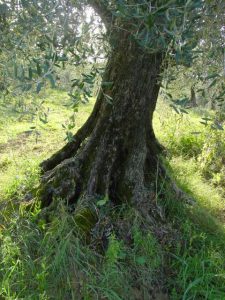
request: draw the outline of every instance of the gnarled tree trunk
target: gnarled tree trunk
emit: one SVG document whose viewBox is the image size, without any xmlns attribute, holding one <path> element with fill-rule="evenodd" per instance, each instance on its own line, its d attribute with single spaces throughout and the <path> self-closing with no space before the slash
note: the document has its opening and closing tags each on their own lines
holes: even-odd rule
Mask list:
<svg viewBox="0 0 225 300">
<path fill-rule="evenodd" d="M 159 77 L 162 60 L 162 53 L 150 54 L 142 49 L 126 30 L 117 32 L 113 37 L 114 46 L 106 67 L 102 85 L 93 111 L 87 121 L 74 137 L 74 141 L 67 144 L 64 148 L 42 164 L 43 173 L 41 194 L 43 206 L 49 205 L 54 197 L 64 198 L 69 204 L 75 204 L 78 199 L 83 196 L 92 197 L 107 195 L 112 202 L 119 203 L 129 200 L 138 205 L 143 201 L 151 201 L 151 188 L 154 183 L 157 164 L 157 154 L 159 147 L 155 137 L 152 125 L 153 112 L 155 108 L 159 90 Z M 103 82 L 111 82 L 110 87 Z"/>
</svg>

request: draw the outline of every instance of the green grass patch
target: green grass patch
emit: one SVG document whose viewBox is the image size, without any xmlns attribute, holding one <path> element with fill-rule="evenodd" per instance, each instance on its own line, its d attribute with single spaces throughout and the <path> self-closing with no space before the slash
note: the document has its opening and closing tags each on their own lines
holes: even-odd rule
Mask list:
<svg viewBox="0 0 225 300">
<path fill-rule="evenodd" d="M 15 108 L 15 103 L 4 104 L 4 109 L 0 111 L 0 175 L 1 179 L 0 184 L 0 199 L 5 197 L 11 184 L 18 185 L 23 181 L 32 168 L 37 168 L 39 163 L 61 148 L 66 142 L 66 131 L 62 125 L 70 123 L 70 117 L 73 113 L 70 104 L 69 96 L 64 92 L 54 90 L 52 91 L 46 91 L 34 99 L 34 103 L 30 104 L 31 98 L 25 101 L 27 109 L 26 114 Z M 75 115 L 75 126 L 72 130 L 73 133 L 83 124 L 89 115 L 92 109 L 94 100 L 92 98 L 89 103 L 80 105 L 80 113 Z M 37 110 L 39 106 L 41 111 L 47 112 L 47 122 L 45 125 L 40 119 L 39 111 Z"/>
</svg>

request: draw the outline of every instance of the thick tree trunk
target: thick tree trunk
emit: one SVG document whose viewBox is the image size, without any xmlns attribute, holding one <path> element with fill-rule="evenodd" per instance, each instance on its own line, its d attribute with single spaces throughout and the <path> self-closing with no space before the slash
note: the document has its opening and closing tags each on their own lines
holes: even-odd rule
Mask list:
<svg viewBox="0 0 225 300">
<path fill-rule="evenodd" d="M 80 197 L 94 198 L 98 195 L 107 195 L 112 202 L 119 203 L 127 200 L 137 204 L 143 201 L 150 201 L 151 187 L 155 180 L 155 174 L 157 166 L 157 153 L 159 149 L 152 126 L 153 113 L 155 108 L 159 90 L 159 77 L 162 58 L 161 54 L 151 54 L 143 51 L 124 29 L 113 40 L 114 46 L 106 68 L 102 86 L 92 113 L 87 121 L 74 137 L 74 141 L 67 144 L 64 148 L 42 164 L 43 171 L 41 195 L 43 202 L 43 206 L 49 205 L 54 197 L 64 198 L 69 204 L 75 204 Z"/>
</svg>

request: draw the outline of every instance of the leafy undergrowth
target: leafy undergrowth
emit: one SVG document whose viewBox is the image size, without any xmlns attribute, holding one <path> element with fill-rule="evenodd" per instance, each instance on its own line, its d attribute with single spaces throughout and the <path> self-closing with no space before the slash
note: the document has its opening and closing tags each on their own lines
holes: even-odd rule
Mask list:
<svg viewBox="0 0 225 300">
<path fill-rule="evenodd" d="M 157 203 L 162 213 L 162 227 L 157 230 L 146 223 L 139 214 L 127 205 L 121 207 L 111 208 L 106 198 L 96 202 L 94 210 L 97 215 L 97 225 L 91 231 L 90 214 L 85 207 L 71 214 L 60 202 L 51 217 L 51 222 L 47 222 L 37 203 L 33 204 L 29 199 L 35 196 L 39 175 L 38 164 L 64 144 L 65 132 L 62 126 L 71 115 L 70 108 L 66 106 L 69 100 L 64 92 L 54 91 L 45 100 L 45 108 L 50 110 L 47 124 L 38 123 L 38 140 L 34 132 L 23 135 L 35 124 L 30 122 L 29 118 L 21 119 L 20 114 L 7 107 L 0 116 L 0 153 L 1 177 L 0 189 L 1 205 L 0 226 L 0 294 L 3 299 L 113 299 L 178 299 L 204 299 L 221 300 L 225 299 L 225 261 L 224 257 L 225 241 L 225 209 L 223 197 L 223 182 L 214 180 L 213 171 L 206 175 L 203 167 L 206 148 L 206 134 L 215 135 L 209 129 L 200 124 L 198 115 L 193 112 L 183 117 L 173 114 L 163 102 L 159 103 L 155 118 L 155 127 L 160 140 L 168 149 L 166 164 L 178 184 L 196 200 L 196 205 L 192 206 L 177 200 L 165 185 L 159 187 Z M 80 106 L 76 119 L 76 129 L 84 122 L 92 108 L 92 103 Z M 210 164 L 214 164 L 215 160 L 210 158 Z M 212 145 L 212 152 L 218 150 Z M 216 173 L 223 174 L 217 168 Z M 220 132 L 221 141 L 224 133 Z M 196 135 L 191 132 L 202 132 Z"/>
</svg>

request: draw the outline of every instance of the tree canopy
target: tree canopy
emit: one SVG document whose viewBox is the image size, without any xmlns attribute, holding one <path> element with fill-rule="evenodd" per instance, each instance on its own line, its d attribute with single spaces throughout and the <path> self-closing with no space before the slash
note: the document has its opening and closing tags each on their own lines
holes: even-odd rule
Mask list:
<svg viewBox="0 0 225 300">
<path fill-rule="evenodd" d="M 38 92 L 48 80 L 53 88 L 56 84 L 57 69 L 62 68 L 69 63 L 75 67 L 102 60 L 109 55 L 110 49 L 108 43 L 113 43 L 110 37 L 115 30 L 128 30 L 131 34 L 131 38 L 136 40 L 143 48 L 150 52 L 163 52 L 167 59 L 165 63 L 166 69 L 172 64 L 190 66 L 194 60 L 199 67 L 198 73 L 200 78 L 212 78 L 216 80 L 223 75 L 224 46 L 223 1 L 205 1 L 201 0 L 189 1 L 96 1 L 45 1 L 28 0 L 24 1 L 1 1 L 0 15 L 1 19 L 1 86 L 8 87 L 12 82 L 16 88 L 23 91 L 34 90 Z M 93 81 L 99 70 L 95 68 L 83 78 L 84 82 L 89 83 Z M 87 96 L 91 93 L 88 88 L 83 94 Z M 201 62 L 205 67 L 206 63 L 212 67 L 201 68 Z M 223 95 L 223 90 L 218 96 L 219 100 Z M 128 28 L 123 28 L 123 24 L 127 24 Z M 93 16 L 97 13 L 100 19 Z M 74 87 L 77 82 L 73 82 Z M 79 83 L 81 88 L 83 83 Z"/>
</svg>

